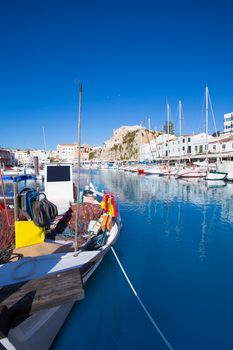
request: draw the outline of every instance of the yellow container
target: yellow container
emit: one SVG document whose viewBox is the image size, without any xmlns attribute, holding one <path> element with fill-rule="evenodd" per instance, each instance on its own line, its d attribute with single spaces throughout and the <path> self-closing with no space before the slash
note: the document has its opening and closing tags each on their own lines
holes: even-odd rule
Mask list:
<svg viewBox="0 0 233 350">
<path fill-rule="evenodd" d="M 19 248 L 36 244 L 43 242 L 45 238 L 45 228 L 39 227 L 35 225 L 33 221 L 15 221 L 15 244 L 16 248 Z"/>
</svg>

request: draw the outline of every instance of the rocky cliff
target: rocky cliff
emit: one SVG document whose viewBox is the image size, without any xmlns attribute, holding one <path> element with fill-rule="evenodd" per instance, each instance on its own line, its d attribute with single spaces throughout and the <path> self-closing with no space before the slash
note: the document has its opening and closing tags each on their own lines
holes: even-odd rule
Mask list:
<svg viewBox="0 0 233 350">
<path fill-rule="evenodd" d="M 90 153 L 89 159 L 95 159 L 105 161 L 128 160 L 139 160 L 140 146 L 142 144 L 148 143 L 152 139 L 158 136 L 159 133 L 155 131 L 150 131 L 144 127 L 138 126 L 122 126 L 122 127 L 113 131 L 113 136 L 109 140 L 105 141 L 102 148 L 94 152 Z"/>
</svg>

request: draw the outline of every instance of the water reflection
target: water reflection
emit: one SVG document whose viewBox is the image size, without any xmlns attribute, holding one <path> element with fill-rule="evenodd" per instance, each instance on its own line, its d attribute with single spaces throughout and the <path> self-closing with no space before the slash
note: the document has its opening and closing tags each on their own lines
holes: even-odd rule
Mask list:
<svg viewBox="0 0 233 350">
<path fill-rule="evenodd" d="M 112 190 L 119 200 L 122 213 L 135 217 L 141 218 L 141 223 L 138 224 L 138 230 L 143 226 L 144 230 L 150 232 L 151 228 L 156 226 L 156 233 L 152 234 L 158 234 L 158 224 L 160 232 L 168 239 L 175 239 L 177 245 L 192 247 L 202 262 L 206 259 L 208 255 L 209 244 L 216 239 L 217 232 L 224 230 L 222 224 L 233 224 L 233 184 L 221 181 L 213 182 L 208 182 L 204 180 L 190 180 L 147 176 L 139 176 L 133 173 L 128 173 L 111 170 L 105 171 L 88 172 L 88 181 L 90 180 L 100 188 L 104 186 L 106 190 Z M 82 173 L 81 177 L 82 181 L 87 181 L 87 174 Z M 190 234 L 189 241 L 186 240 Z M 195 243 L 191 240 L 198 240 Z"/>
<path fill-rule="evenodd" d="M 94 172 L 90 174 L 90 180 L 100 186 L 105 183 L 106 189 L 110 190 L 110 188 L 124 205 L 141 204 L 142 206 L 151 202 L 163 202 L 167 207 L 172 205 L 173 202 L 190 203 L 203 209 L 203 205 L 221 205 L 221 216 L 223 220 L 227 220 L 233 223 L 233 184 L 222 181 L 208 182 L 204 180 L 192 180 L 192 181 L 180 179 L 178 180 L 170 178 L 147 176 L 139 176 L 133 173 L 128 173 L 111 170 L 108 171 L 100 172 Z M 81 176 L 86 179 L 84 172 Z"/>
<path fill-rule="evenodd" d="M 206 257 L 206 247 L 205 243 L 206 237 L 207 228 L 206 213 L 206 205 L 204 205 L 203 212 L 203 220 L 201 226 L 201 237 L 199 245 L 199 255 L 201 260 L 204 260 Z"/>
<path fill-rule="evenodd" d="M 119 198 L 123 227 L 120 237 L 115 247 L 121 261 L 141 296 L 149 307 L 151 313 L 156 319 L 175 349 L 214 349 L 232 349 L 233 339 L 231 322 L 233 311 L 232 295 L 233 291 L 232 266 L 232 255 L 233 237 L 232 233 L 233 211 L 233 183 L 210 183 L 203 181 L 192 181 L 140 176 L 112 170 L 90 172 L 82 170 L 81 177 L 82 186 L 91 180 L 100 189 L 112 190 Z M 94 343 L 89 342 L 90 329 L 85 325 L 92 324 L 91 338 L 95 340 L 95 349 L 102 349 L 108 333 L 108 347 L 112 349 L 145 348 L 162 349 L 162 345 L 155 342 L 155 336 L 150 326 L 145 320 L 138 305 L 132 305 L 134 300 L 112 255 L 110 253 L 103 262 L 100 269 L 96 271 L 90 290 L 90 296 L 83 308 L 77 309 L 68 325 L 63 327 L 63 341 L 56 349 L 67 347 L 67 340 L 70 348 L 75 346 L 77 339 L 71 340 L 76 329 L 87 336 L 82 337 L 82 348 L 92 349 Z M 135 328 L 142 331 L 135 333 Z M 116 313 L 117 308 L 117 328 L 116 326 Z M 105 294 L 109 298 L 101 298 Z M 99 287 L 99 294 L 95 293 Z M 108 273 L 109 279 L 105 279 Z M 104 331 L 100 331 L 99 325 Z"/>
<path fill-rule="evenodd" d="M 180 246 L 191 243 L 185 239 L 191 234 L 190 240 L 197 239 L 192 248 L 197 252 L 201 260 L 206 259 L 208 247 L 207 240 L 216 236 L 217 230 L 222 231 L 224 224 L 233 224 L 233 184 L 221 181 L 213 182 L 209 182 L 202 180 L 190 180 L 168 178 L 152 176 L 139 176 L 133 173 L 120 172 L 115 170 L 93 171 L 81 170 L 81 187 L 92 181 L 99 190 L 104 188 L 108 191 L 112 191 L 117 198 L 122 215 L 128 215 L 125 221 L 130 222 L 129 218 L 138 222 L 137 230 L 143 230 L 154 235 L 162 234 L 167 239 L 175 239 L 176 244 Z M 13 196 L 13 186 L 10 182 L 5 184 L 5 191 L 7 195 Z M 36 187 L 35 181 L 27 181 L 27 183 L 20 183 L 19 190 L 26 186 L 29 187 Z M 78 173 L 74 172 L 74 180 L 76 181 Z M 39 188 L 43 189 L 43 184 L 41 183 Z"/>
</svg>

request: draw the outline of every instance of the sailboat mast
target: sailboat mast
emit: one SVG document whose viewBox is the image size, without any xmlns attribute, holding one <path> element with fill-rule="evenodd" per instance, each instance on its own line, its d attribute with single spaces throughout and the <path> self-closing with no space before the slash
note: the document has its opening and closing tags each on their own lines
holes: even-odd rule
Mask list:
<svg viewBox="0 0 233 350">
<path fill-rule="evenodd" d="M 179 165 L 181 161 L 181 125 L 182 109 L 182 104 L 180 99 L 179 102 Z"/>
<path fill-rule="evenodd" d="M 47 150 L 46 141 L 45 135 L 45 131 L 44 126 L 42 128 L 43 132 L 44 146 L 45 152 Z"/>
<path fill-rule="evenodd" d="M 208 87 L 207 85 L 205 91 L 206 107 L 206 114 L 205 118 L 206 120 L 205 119 L 206 129 L 206 162 L 208 162 L 208 110 L 209 94 Z"/>
<path fill-rule="evenodd" d="M 170 126 L 170 107 L 168 103 L 167 104 L 167 131 L 168 137 L 167 141 L 168 147 L 167 147 L 168 163 L 168 167 L 169 165 L 169 142 Z"/>
<path fill-rule="evenodd" d="M 169 120 L 170 118 L 170 107 L 168 103 L 167 104 L 167 133 L 169 138 L 170 128 Z"/>
<path fill-rule="evenodd" d="M 81 150 L 81 120 L 82 100 L 82 84 L 80 84 L 79 89 L 79 98 L 78 117 L 78 161 L 77 180 L 77 204 L 76 209 L 75 228 L 75 236 L 74 249 L 76 253 L 78 249 L 78 216 L 79 206 L 80 186 L 80 170 Z"/>
<path fill-rule="evenodd" d="M 151 130 L 151 126 L 150 115 L 148 117 L 148 126 L 149 132 Z"/>
</svg>

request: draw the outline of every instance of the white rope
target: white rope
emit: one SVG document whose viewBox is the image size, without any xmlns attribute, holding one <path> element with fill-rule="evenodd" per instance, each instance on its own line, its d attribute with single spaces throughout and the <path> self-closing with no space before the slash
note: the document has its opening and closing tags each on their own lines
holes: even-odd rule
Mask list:
<svg viewBox="0 0 233 350">
<path fill-rule="evenodd" d="M 131 289 L 141 306 L 144 311 L 148 317 L 154 327 L 166 345 L 169 350 L 173 350 L 173 349 L 169 342 L 164 335 L 152 317 L 142 301 L 138 295 L 130 280 L 125 271 L 115 251 L 113 247 L 111 247 L 111 249 L 122 271 Z"/>
</svg>

